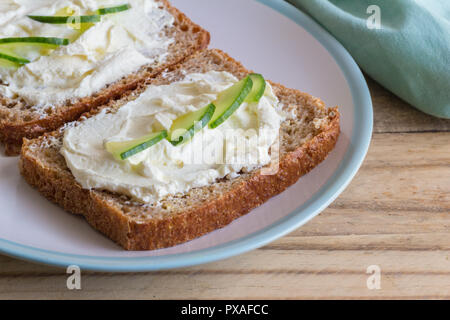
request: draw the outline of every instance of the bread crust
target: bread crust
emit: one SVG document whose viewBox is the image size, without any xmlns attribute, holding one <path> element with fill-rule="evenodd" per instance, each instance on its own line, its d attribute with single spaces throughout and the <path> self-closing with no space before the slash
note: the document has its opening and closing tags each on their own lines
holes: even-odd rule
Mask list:
<svg viewBox="0 0 450 320">
<path fill-rule="evenodd" d="M 225 226 L 280 193 L 293 184 L 302 176 L 310 171 L 326 158 L 337 142 L 340 132 L 340 116 L 337 108 L 324 110 L 327 124 L 314 136 L 294 149 L 281 155 L 278 172 L 273 175 L 263 175 L 259 169 L 236 181 L 231 188 L 217 196 L 211 196 L 207 200 L 188 207 L 184 211 L 169 215 L 156 216 L 150 219 L 142 220 L 130 218 L 115 198 L 103 191 L 82 189 L 65 165 L 63 157 L 58 154 L 58 166 L 62 170 L 55 170 L 46 164 L 42 155 L 36 155 L 32 147 L 40 144 L 46 136 L 36 140 L 25 139 L 19 163 L 21 173 L 28 183 L 36 188 L 47 198 L 72 213 L 83 215 L 92 226 L 128 250 L 150 250 L 164 248 L 183 243 Z M 274 91 L 293 97 L 297 100 L 304 98 L 306 102 L 323 109 L 323 102 L 310 96 L 277 84 L 273 84 Z M 227 64 L 234 63 L 235 75 L 249 72 L 240 64 L 219 50 L 207 50 L 203 55 L 219 55 Z M 57 137 L 62 135 L 58 131 L 47 135 Z M 138 207 L 130 210 L 139 211 Z"/>
<path fill-rule="evenodd" d="M 32 139 L 57 129 L 66 123 L 77 120 L 81 115 L 93 109 L 106 104 L 111 100 L 116 100 L 131 92 L 144 82 L 157 75 L 170 66 L 176 65 L 198 51 L 208 47 L 210 40 L 210 34 L 192 21 L 184 14 L 170 4 L 168 0 L 156 0 L 161 2 L 164 6 L 177 20 L 177 32 L 181 32 L 185 29 L 194 30 L 197 38 L 196 43 L 190 45 L 186 44 L 185 54 L 174 57 L 169 61 L 151 70 L 146 70 L 145 66 L 136 74 L 128 76 L 121 80 L 109 85 L 104 89 L 92 96 L 79 99 L 73 103 L 70 107 L 66 107 L 64 111 L 48 115 L 43 118 L 26 122 L 0 121 L 0 140 L 5 146 L 5 154 L 8 156 L 14 156 L 19 155 L 24 138 Z"/>
</svg>

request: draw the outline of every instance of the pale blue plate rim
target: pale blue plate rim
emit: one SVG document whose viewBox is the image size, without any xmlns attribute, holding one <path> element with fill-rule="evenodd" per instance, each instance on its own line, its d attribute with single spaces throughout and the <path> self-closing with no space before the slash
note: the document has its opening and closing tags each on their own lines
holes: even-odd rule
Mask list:
<svg viewBox="0 0 450 320">
<path fill-rule="evenodd" d="M 339 196 L 351 181 L 359 169 L 367 153 L 371 139 L 373 127 L 373 114 L 371 98 L 365 79 L 356 63 L 343 46 L 326 31 L 312 19 L 288 3 L 282 0 L 256 0 L 274 9 L 300 25 L 322 44 L 333 57 L 343 72 L 350 88 L 354 104 L 354 127 L 350 146 L 340 166 L 326 184 L 308 201 L 289 215 L 264 229 L 239 239 L 217 246 L 193 252 L 160 256 L 128 258 L 124 257 L 98 257 L 70 254 L 37 248 L 9 241 L 4 239 L 0 239 L 0 253 L 21 259 L 54 266 L 65 267 L 72 265 L 77 265 L 83 270 L 115 272 L 137 272 L 152 271 L 184 267 L 202 264 L 228 258 L 263 246 L 291 232 L 307 222 L 321 212 Z"/>
</svg>

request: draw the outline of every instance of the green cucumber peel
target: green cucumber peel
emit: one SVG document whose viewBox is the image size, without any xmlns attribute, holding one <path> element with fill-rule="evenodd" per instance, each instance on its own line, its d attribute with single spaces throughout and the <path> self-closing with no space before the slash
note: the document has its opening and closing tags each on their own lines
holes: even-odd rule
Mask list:
<svg viewBox="0 0 450 320">
<path fill-rule="evenodd" d="M 56 45 L 58 46 L 63 45 L 67 45 L 70 43 L 69 39 L 52 37 L 13 37 L 9 38 L 4 38 L 0 39 L 0 44 L 12 44 L 16 43 L 35 44 Z"/>
<path fill-rule="evenodd" d="M 207 106 L 201 109 L 184 115 L 175 120 L 172 125 L 170 132 L 171 132 L 169 141 L 172 145 L 176 146 L 191 139 L 195 134 L 197 132 L 201 130 L 207 126 L 213 116 L 216 109 L 215 105 L 211 103 Z"/>
<path fill-rule="evenodd" d="M 220 93 L 216 101 L 213 102 L 216 107 L 216 111 L 214 115 L 209 124 L 209 127 L 212 129 L 216 128 L 226 121 L 241 105 L 245 100 L 251 91 L 253 86 L 253 83 L 249 75 L 243 79 L 226 90 Z"/>
<path fill-rule="evenodd" d="M 252 79 L 253 85 L 251 92 L 250 92 L 245 100 L 245 102 L 251 103 L 258 102 L 259 102 L 261 98 L 264 94 L 266 89 L 266 82 L 264 78 L 261 74 L 257 74 L 253 73 L 248 76 Z"/>
<path fill-rule="evenodd" d="M 108 142 L 105 146 L 108 152 L 110 152 L 116 159 L 120 160 L 124 160 L 141 152 L 155 145 L 161 141 L 167 138 L 168 134 L 166 130 L 164 130 L 159 132 L 153 133 L 144 137 L 130 141 L 114 142 Z"/>
<path fill-rule="evenodd" d="M 33 20 L 44 23 L 53 24 L 64 24 L 91 23 L 100 22 L 101 20 L 101 15 L 97 15 L 75 16 L 37 16 L 29 15 L 28 17 Z"/>
<path fill-rule="evenodd" d="M 132 7 L 128 4 L 123 4 L 125 5 L 115 6 L 116 7 L 102 8 L 97 10 L 97 14 L 102 15 L 112 14 L 121 12 L 129 10 Z"/>
<path fill-rule="evenodd" d="M 0 59 L 1 59 L 16 63 L 20 65 L 26 64 L 31 62 L 30 61 L 26 59 L 19 57 L 14 56 L 6 54 L 0 52 Z"/>
</svg>

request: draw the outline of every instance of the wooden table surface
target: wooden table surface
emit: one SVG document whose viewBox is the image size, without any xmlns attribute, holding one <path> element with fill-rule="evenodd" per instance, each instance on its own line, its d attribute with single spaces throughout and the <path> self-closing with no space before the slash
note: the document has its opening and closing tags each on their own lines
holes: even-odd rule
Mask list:
<svg viewBox="0 0 450 320">
<path fill-rule="evenodd" d="M 0 298 L 104 299 L 108 298 L 163 299 L 232 299 L 375 298 L 450 298 L 450 120 L 436 119 L 417 111 L 372 81 L 368 79 L 374 102 L 375 122 L 373 140 L 367 158 L 357 176 L 346 190 L 331 206 L 305 226 L 263 248 L 229 259 L 201 266 L 162 272 L 135 274 L 90 273 L 82 271 L 82 290 L 69 291 L 66 286 L 67 275 L 64 270 L 20 261 L 0 255 Z M 380 289 L 368 289 L 368 266 L 378 266 L 380 270 Z"/>
</svg>

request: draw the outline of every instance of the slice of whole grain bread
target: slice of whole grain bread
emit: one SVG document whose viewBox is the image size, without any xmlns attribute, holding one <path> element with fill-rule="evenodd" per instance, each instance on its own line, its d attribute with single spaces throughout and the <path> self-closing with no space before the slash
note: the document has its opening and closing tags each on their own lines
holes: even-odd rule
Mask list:
<svg viewBox="0 0 450 320">
<path fill-rule="evenodd" d="M 210 37 L 209 33 L 191 21 L 182 13 L 174 7 L 166 0 L 156 0 L 175 17 L 174 27 L 165 29 L 166 36 L 175 39 L 174 43 L 169 46 L 169 53 L 164 63 L 143 66 L 139 71 L 105 87 L 104 89 L 89 97 L 67 101 L 62 105 L 42 110 L 26 104 L 22 98 L 10 99 L 0 95 L 0 143 L 5 144 L 5 155 L 17 155 L 20 151 L 23 138 L 35 138 L 46 132 L 50 132 L 60 127 L 64 124 L 78 119 L 80 115 L 96 107 L 107 103 L 111 100 L 117 99 L 136 88 L 142 82 L 154 76 L 169 66 L 179 63 L 197 51 L 205 48 L 209 45 Z"/>
<path fill-rule="evenodd" d="M 271 175 L 261 175 L 261 169 L 245 173 L 234 179 L 223 179 L 207 187 L 195 188 L 184 194 L 176 195 L 163 201 L 160 205 L 135 203 L 125 196 L 101 190 L 85 190 L 76 182 L 59 151 L 61 144 L 64 128 L 33 140 L 25 140 L 21 153 L 20 164 L 20 171 L 28 183 L 36 188 L 46 197 L 70 212 L 83 215 L 92 226 L 128 250 L 147 250 L 168 247 L 188 241 L 223 227 L 283 191 L 325 159 L 328 154 L 334 147 L 340 132 L 338 108 L 327 109 L 321 100 L 296 90 L 286 88 L 278 84 L 271 84 L 284 109 L 294 116 L 282 123 L 280 131 L 280 160 L 278 173 Z M 182 64 L 170 68 L 146 83 L 152 85 L 160 85 L 183 79 L 187 73 L 215 71 L 227 71 L 242 79 L 249 71 L 220 50 L 206 50 L 197 53 Z M 142 85 L 132 94 L 105 106 L 110 113 L 138 96 L 146 87 Z M 98 110 L 85 115 L 81 119 L 94 116 Z"/>
</svg>

